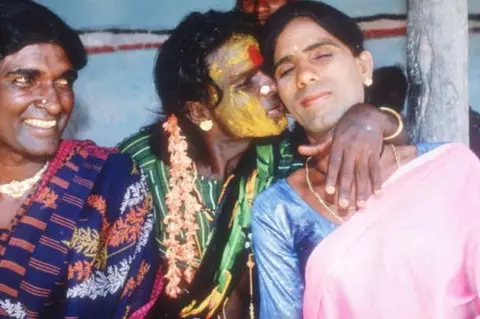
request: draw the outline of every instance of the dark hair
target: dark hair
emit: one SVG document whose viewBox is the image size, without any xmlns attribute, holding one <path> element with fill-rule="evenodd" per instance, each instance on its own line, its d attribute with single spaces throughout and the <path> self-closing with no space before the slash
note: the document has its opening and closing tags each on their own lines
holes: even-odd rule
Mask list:
<svg viewBox="0 0 480 319">
<path fill-rule="evenodd" d="M 242 2 L 245 0 L 237 0 L 235 5 L 234 10 L 242 10 Z M 286 2 L 287 4 L 291 2 L 300 1 L 298 0 L 287 0 Z"/>
<path fill-rule="evenodd" d="M 324 3 L 315 1 L 295 1 L 287 4 L 279 9 L 268 19 L 263 31 L 262 51 L 264 58 L 264 63 L 265 69 L 270 75 L 273 72 L 275 47 L 278 37 L 283 31 L 286 26 L 293 20 L 300 17 L 308 18 L 312 20 L 348 47 L 356 57 L 364 50 L 364 37 L 362 32 L 354 20 L 340 11 Z"/>
<path fill-rule="evenodd" d="M 364 49 L 364 37 L 362 32 L 354 20 L 340 11 L 324 3 L 315 1 L 302 1 L 304 0 L 290 3 L 282 7 L 268 19 L 263 31 L 261 45 L 264 58 L 264 68 L 266 73 L 273 76 L 275 46 L 278 38 L 288 24 L 293 20 L 300 17 L 308 18 L 312 20 L 340 41 L 349 48 L 354 56 L 358 56 Z M 291 145 L 291 149 L 296 158 L 303 160 L 305 158 L 297 152 L 298 145 L 308 144 L 308 140 L 304 128 L 296 123 L 292 132 Z"/>
<path fill-rule="evenodd" d="M 402 112 L 408 88 L 408 81 L 402 69 L 398 66 L 388 66 L 376 69 L 373 73 L 373 83 L 369 90 L 369 102 L 374 105 L 378 106 L 387 105 L 393 108 L 398 112 Z"/>
<path fill-rule="evenodd" d="M 29 45 L 41 43 L 54 43 L 62 47 L 69 59 L 72 65 L 77 71 L 81 69 L 86 65 L 87 59 L 87 55 L 84 47 L 77 33 L 55 14 L 45 7 L 29 0 L 0 0 L 0 59 L 17 52 Z"/>
<path fill-rule="evenodd" d="M 174 114 L 178 117 L 180 125 L 189 142 L 189 154 L 194 160 L 206 154 L 201 132 L 198 127 L 185 117 L 186 101 L 198 101 L 204 103 L 208 103 L 210 95 L 209 87 L 215 89 L 218 97 L 218 104 L 221 100 L 223 95 L 221 90 L 209 75 L 209 66 L 206 58 L 235 34 L 251 35 L 258 38 L 258 26 L 253 16 L 237 11 L 222 12 L 211 10 L 205 13 L 194 12 L 184 18 L 161 47 L 157 58 L 154 72 L 156 89 L 162 103 L 164 115 Z M 162 155 L 158 139 L 162 137 L 161 126 L 157 124 L 153 129 L 151 145 L 157 155 Z"/>
</svg>

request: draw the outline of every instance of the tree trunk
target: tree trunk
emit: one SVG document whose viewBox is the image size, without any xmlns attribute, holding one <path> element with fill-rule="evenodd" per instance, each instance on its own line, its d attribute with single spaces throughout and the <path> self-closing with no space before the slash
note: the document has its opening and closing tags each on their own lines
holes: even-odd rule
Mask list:
<svg viewBox="0 0 480 319">
<path fill-rule="evenodd" d="M 467 0 L 408 0 L 407 63 L 407 68 L 410 85 L 408 104 L 408 114 L 412 138 L 415 142 L 430 141 L 449 141 L 462 142 L 468 145 L 469 140 L 468 97 L 468 13 Z"/>
</svg>

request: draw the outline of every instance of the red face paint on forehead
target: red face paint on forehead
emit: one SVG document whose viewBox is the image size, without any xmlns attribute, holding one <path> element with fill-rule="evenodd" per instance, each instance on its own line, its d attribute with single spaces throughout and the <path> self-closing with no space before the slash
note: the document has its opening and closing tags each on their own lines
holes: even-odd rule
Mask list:
<svg viewBox="0 0 480 319">
<path fill-rule="evenodd" d="M 263 58 L 259 50 L 256 46 L 252 45 L 250 47 L 249 45 L 248 51 L 249 57 L 255 67 L 260 67 L 263 63 Z"/>
</svg>

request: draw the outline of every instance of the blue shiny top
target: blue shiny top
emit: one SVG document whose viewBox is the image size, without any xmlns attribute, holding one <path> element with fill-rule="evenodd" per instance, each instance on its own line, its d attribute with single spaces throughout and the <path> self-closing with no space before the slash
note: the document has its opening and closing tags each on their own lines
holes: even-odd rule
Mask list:
<svg viewBox="0 0 480 319">
<path fill-rule="evenodd" d="M 285 179 L 281 179 L 259 195 L 255 200 L 252 210 L 252 227 L 254 248 L 259 274 L 260 302 L 260 319 L 302 319 L 302 303 L 304 287 L 304 273 L 307 260 L 310 254 L 322 239 L 331 233 L 338 226 L 316 212 L 295 192 Z M 438 146 L 443 143 L 426 143 L 417 145 L 417 152 L 419 156 Z"/>
</svg>

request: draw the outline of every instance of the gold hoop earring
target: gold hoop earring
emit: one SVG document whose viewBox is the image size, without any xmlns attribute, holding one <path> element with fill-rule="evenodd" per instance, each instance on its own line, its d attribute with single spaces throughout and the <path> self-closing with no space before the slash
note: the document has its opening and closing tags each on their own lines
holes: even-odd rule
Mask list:
<svg viewBox="0 0 480 319">
<path fill-rule="evenodd" d="M 365 79 L 364 84 L 366 87 L 370 87 L 373 83 L 373 82 L 372 78 L 368 77 L 370 78 Z"/>
<path fill-rule="evenodd" d="M 211 120 L 203 120 L 199 125 L 200 129 L 206 132 L 211 130 L 213 127 L 213 121 Z"/>
</svg>

